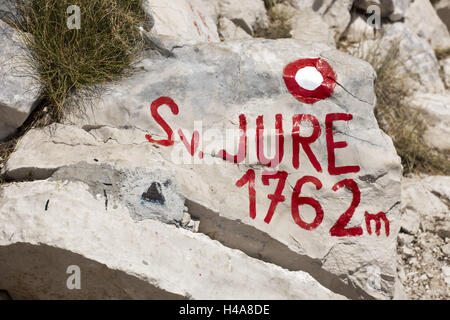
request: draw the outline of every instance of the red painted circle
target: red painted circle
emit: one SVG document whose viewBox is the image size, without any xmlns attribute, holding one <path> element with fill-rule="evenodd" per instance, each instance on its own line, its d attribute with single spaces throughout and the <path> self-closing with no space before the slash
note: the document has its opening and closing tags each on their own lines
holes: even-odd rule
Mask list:
<svg viewBox="0 0 450 320">
<path fill-rule="evenodd" d="M 320 58 L 316 58 L 314 59 L 301 59 L 291 63 L 285 67 L 283 76 L 286 86 L 291 94 L 298 100 L 303 103 L 312 104 L 329 97 L 333 94 L 336 83 L 337 77 L 331 66 L 324 60 Z M 295 79 L 297 72 L 306 67 L 313 67 L 320 72 L 324 80 L 319 87 L 314 90 L 308 90 L 300 86 Z"/>
</svg>

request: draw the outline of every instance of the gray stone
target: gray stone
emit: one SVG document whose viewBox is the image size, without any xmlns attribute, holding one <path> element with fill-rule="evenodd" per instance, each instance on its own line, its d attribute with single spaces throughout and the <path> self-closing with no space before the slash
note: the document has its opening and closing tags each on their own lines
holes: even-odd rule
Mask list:
<svg viewBox="0 0 450 320">
<path fill-rule="evenodd" d="M 150 32 L 153 36 L 159 37 L 161 36 L 172 37 L 179 46 L 186 43 L 211 42 L 220 42 L 217 30 L 217 24 L 210 15 L 210 11 L 204 9 L 200 1 L 174 0 L 169 1 L 163 0 L 144 0 L 143 5 L 144 11 L 153 18 L 153 26 Z"/>
<path fill-rule="evenodd" d="M 405 246 L 405 247 L 402 248 L 402 251 L 406 258 L 407 256 L 407 258 L 414 257 L 416 255 L 414 251 L 410 248 Z"/>
<path fill-rule="evenodd" d="M 419 230 L 420 224 L 420 215 L 416 211 L 405 209 L 402 215 L 401 222 L 401 230 L 407 233 L 412 235 L 416 234 Z"/>
<path fill-rule="evenodd" d="M 322 42 L 328 44 L 331 48 L 336 46 L 334 38 L 333 33 L 326 22 L 324 20 L 321 15 L 308 8 L 304 10 L 298 10 L 294 16 L 290 20 L 292 27 L 292 38 L 304 41 L 318 42 Z"/>
<path fill-rule="evenodd" d="M 345 33 L 345 40 L 351 43 L 359 43 L 366 40 L 374 40 L 378 38 L 379 33 L 374 27 L 369 25 L 366 20 L 366 16 L 356 15 L 347 29 Z"/>
<path fill-rule="evenodd" d="M 29 69 L 25 61 L 26 52 L 18 32 L 0 19 L 0 37 L 2 45 L 0 47 L 0 140 L 12 134 L 21 126 L 33 109 L 39 95 L 40 88 L 34 74 Z"/>
<path fill-rule="evenodd" d="M 220 16 L 224 17 L 234 22 L 238 26 L 248 33 L 252 35 L 254 31 L 258 28 L 263 28 L 268 26 L 268 18 L 266 14 L 266 10 L 263 1 L 259 0 L 248 0 L 244 1 L 238 0 L 219 0 L 219 8 Z"/>
<path fill-rule="evenodd" d="M 438 93 L 444 93 L 444 86 L 439 74 L 440 66 L 435 56 L 434 51 L 427 41 L 414 35 L 406 24 L 396 23 L 387 29 L 385 37 L 391 44 L 395 41 L 400 41 L 400 50 L 401 60 L 405 67 L 406 71 L 418 78 L 409 84 L 419 92 Z"/>
<path fill-rule="evenodd" d="M 0 290 L 0 301 L 3 300 L 11 300 L 11 298 L 9 294 L 6 290 Z"/>
<path fill-rule="evenodd" d="M 219 19 L 219 33 L 222 37 L 224 41 L 250 39 L 253 37 L 245 31 L 240 27 L 236 25 L 230 20 L 224 17 L 223 17 Z"/>
<path fill-rule="evenodd" d="M 112 165 L 118 172 L 140 168 L 152 171 L 162 169 L 175 178 L 193 220 L 200 221 L 199 232 L 206 234 L 228 247 L 240 250 L 249 256 L 263 260 L 293 271 L 306 271 L 331 291 L 353 298 L 392 298 L 395 290 L 396 268 L 396 237 L 401 224 L 399 214 L 401 165 L 391 140 L 379 128 L 373 113 L 375 98 L 373 88 L 375 73 L 367 63 L 318 43 L 304 43 L 290 39 L 273 41 L 257 39 L 173 48 L 173 56 L 169 58 L 150 52 L 141 62 L 142 71 L 130 78 L 106 87 L 101 97 L 85 104 L 83 115 L 75 112 L 65 120 L 66 125 L 56 125 L 46 129 L 31 130 L 19 143 L 4 169 L 6 176 L 13 179 L 47 179 L 59 168 L 82 163 Z M 270 169 L 262 166 L 256 157 L 255 132 L 257 116 L 263 115 L 267 130 L 273 128 L 276 114 L 281 114 L 286 137 L 284 161 L 275 169 L 289 173 L 283 194 L 287 201 L 278 205 L 270 225 L 263 221 L 271 202 L 267 195 L 273 193 L 276 180 L 265 186 L 261 181 L 262 173 Z M 319 57 L 328 62 L 337 74 L 337 82 L 332 97 L 311 105 L 296 100 L 283 83 L 283 69 L 297 59 Z M 323 223 L 315 230 L 309 231 L 296 224 L 292 217 L 291 200 L 296 182 L 305 175 L 317 177 L 324 185 L 320 191 L 306 184 L 302 193 L 318 200 L 324 209 Z M 292 165 L 292 116 L 303 113 L 317 116 L 322 133 L 311 147 L 323 170 L 319 173 L 300 150 L 301 167 L 297 169 Z M 329 175 L 325 118 L 329 113 L 351 113 L 354 119 L 346 123 L 335 122 L 335 141 L 348 141 L 346 150 L 336 150 L 336 166 L 359 165 L 361 171 L 340 176 Z M 352 199 L 351 193 L 343 189 L 333 191 L 332 187 L 344 179 L 354 179 L 361 192 L 361 201 L 348 227 L 363 227 L 363 235 L 359 237 L 333 237 L 329 232 L 340 216 L 348 209 Z M 223 139 L 227 129 L 236 134 L 240 113 L 247 117 L 248 153 L 246 160 L 238 166 L 218 158 L 218 150 L 224 147 L 231 153 L 233 149 Z M 150 114 L 150 104 L 160 97 L 171 97 L 180 109 L 177 116 L 165 105 L 158 110 L 176 134 L 174 145 L 169 147 L 149 143 L 145 136 L 148 132 L 155 139 L 163 139 L 167 136 Z M 255 171 L 257 218 L 249 217 L 249 196 L 247 186 L 239 189 L 235 184 L 249 168 Z M 365 211 L 372 214 L 385 212 L 390 222 L 390 233 L 388 237 L 382 220 L 378 237 L 372 224 L 372 235 L 366 230 Z M 193 159 L 179 138 L 179 129 L 183 130 L 189 143 L 194 129 L 201 130 L 201 141 Z M 371 275 L 366 269 L 370 265 L 379 267 L 381 278 L 380 288 L 367 288 L 366 284 Z M 301 218 L 309 222 L 314 220 L 314 209 L 300 205 Z M 312 127 L 305 123 L 300 128 L 308 135 Z M 275 137 L 275 132 L 268 132 L 266 137 Z M 222 134 L 222 138 L 212 139 L 212 135 Z M 199 150 L 203 151 L 203 159 L 199 159 Z M 233 146 L 236 140 L 227 139 Z M 145 190 L 134 193 L 141 195 Z"/>
<path fill-rule="evenodd" d="M 450 58 L 445 58 L 439 61 L 443 75 L 443 79 L 446 87 L 447 89 L 450 88 Z"/>
<path fill-rule="evenodd" d="M 420 217 L 421 229 L 435 234 L 443 239 L 450 238 L 450 220 L 449 216 L 450 210 L 450 177 L 446 176 L 431 176 L 422 178 L 418 177 L 413 177 L 405 180 L 402 186 L 402 207 L 415 212 Z"/>
<path fill-rule="evenodd" d="M 352 7 L 354 0 L 341 0 L 337 1 L 333 0 L 291 0 L 290 2 L 294 7 L 302 10 L 307 9 L 312 9 L 316 12 L 323 17 L 324 20 L 333 31 L 335 39 L 338 40 L 340 36 L 346 29 L 350 23 L 351 19 L 350 11 Z"/>
<path fill-rule="evenodd" d="M 51 180 L 69 181 L 81 181 L 89 186 L 92 194 L 97 198 L 105 200 L 105 211 L 117 205 L 118 201 L 127 207 L 133 219 L 137 221 L 141 221 L 145 219 L 153 219 L 161 221 L 168 224 L 173 224 L 180 225 L 183 218 L 184 210 L 184 199 L 180 194 L 175 177 L 159 169 L 151 171 L 138 168 L 131 170 L 121 170 L 120 172 L 107 165 L 93 165 L 85 163 L 79 163 L 72 166 L 63 167 L 59 169 L 52 175 Z M 150 194 L 155 189 L 158 194 Z"/>
<path fill-rule="evenodd" d="M 414 236 L 400 232 L 398 236 L 398 241 L 399 245 L 409 245 L 413 242 L 414 238 Z"/>
</svg>

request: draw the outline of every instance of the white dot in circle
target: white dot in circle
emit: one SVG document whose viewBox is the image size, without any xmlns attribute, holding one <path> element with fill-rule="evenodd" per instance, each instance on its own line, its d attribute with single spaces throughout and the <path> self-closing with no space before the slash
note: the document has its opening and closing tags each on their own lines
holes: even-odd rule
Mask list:
<svg viewBox="0 0 450 320">
<path fill-rule="evenodd" d="M 296 74 L 295 79 L 298 84 L 303 88 L 309 91 L 312 91 L 316 89 L 321 85 L 324 80 L 322 74 L 314 67 L 304 67 L 306 68 L 299 69 Z"/>
</svg>

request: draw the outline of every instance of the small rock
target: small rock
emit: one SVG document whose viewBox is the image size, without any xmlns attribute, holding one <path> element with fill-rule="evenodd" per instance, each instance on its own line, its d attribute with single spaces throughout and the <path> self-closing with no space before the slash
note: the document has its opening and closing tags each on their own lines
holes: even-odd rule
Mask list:
<svg viewBox="0 0 450 320">
<path fill-rule="evenodd" d="M 450 285 L 450 267 L 448 266 L 444 266 L 443 268 L 442 266 L 442 271 L 444 276 L 444 280 L 449 287 Z"/>
<path fill-rule="evenodd" d="M 254 30 L 260 27 L 268 27 L 268 19 L 264 5 L 263 1 L 257 0 L 249 0 L 245 1 L 235 0 L 227 0 L 225 1 L 220 1 L 219 5 L 220 15 L 232 21 L 237 25 L 238 25 L 245 31 L 249 34 L 253 34 Z"/>
</svg>

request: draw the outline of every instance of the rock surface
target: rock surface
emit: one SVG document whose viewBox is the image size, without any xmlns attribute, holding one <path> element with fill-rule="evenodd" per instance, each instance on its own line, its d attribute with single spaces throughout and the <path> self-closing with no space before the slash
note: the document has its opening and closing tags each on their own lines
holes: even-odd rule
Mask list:
<svg viewBox="0 0 450 320">
<path fill-rule="evenodd" d="M 53 176 L 58 168 L 76 166 L 81 163 L 109 165 L 119 172 L 141 168 L 152 170 L 164 168 L 174 179 L 193 219 L 200 222 L 199 231 L 231 248 L 241 250 L 248 256 L 278 265 L 292 271 L 306 271 L 325 287 L 349 298 L 392 298 L 395 290 L 396 274 L 396 236 L 400 227 L 399 214 L 401 165 L 391 141 L 379 128 L 374 116 L 373 70 L 368 64 L 321 44 L 306 44 L 293 40 L 248 40 L 213 45 L 207 44 L 174 48 L 171 59 L 151 52 L 141 63 L 142 71 L 131 78 L 106 88 L 100 99 L 86 103 L 83 114 L 72 113 L 64 125 L 31 131 L 21 140 L 5 167 L 5 174 L 12 179 L 46 179 Z M 266 186 L 260 181 L 264 171 L 275 171 L 261 165 L 256 157 L 255 130 L 257 116 L 264 115 L 266 130 L 274 127 L 276 113 L 282 115 L 285 135 L 285 157 L 276 169 L 289 173 L 282 193 L 286 200 L 278 204 L 270 224 L 263 221 L 272 200 L 266 196 L 274 192 L 277 180 L 271 180 Z M 328 62 L 337 76 L 333 96 L 312 105 L 295 100 L 283 83 L 283 69 L 297 59 L 319 57 Z M 317 198 L 324 211 L 323 220 L 314 231 L 300 226 L 293 218 L 291 202 L 296 181 L 307 175 L 319 178 L 323 186 L 319 191 L 311 185 L 304 185 L 302 196 Z M 303 113 L 316 116 L 322 133 L 311 147 L 321 167 L 319 173 L 304 152 L 300 148 L 300 169 L 293 166 L 292 116 Z M 346 123 L 337 121 L 334 125 L 334 141 L 348 141 L 346 150 L 336 150 L 336 166 L 360 165 L 359 172 L 337 175 L 329 174 L 326 136 L 325 117 L 331 113 L 351 113 L 354 119 Z M 354 179 L 361 193 L 360 203 L 347 228 L 361 228 L 362 236 L 332 236 L 330 230 L 352 202 L 351 188 L 333 191 L 332 187 L 345 179 Z M 227 139 L 227 145 L 223 143 L 226 130 L 238 135 L 239 114 L 245 115 L 248 126 L 248 153 L 246 161 L 237 165 L 220 159 L 218 150 L 225 147 L 231 154 L 237 139 Z M 168 147 L 146 141 L 146 132 L 154 139 L 167 139 L 166 134 L 151 116 L 149 106 L 161 97 L 171 97 L 178 106 L 178 113 L 164 105 L 157 109 L 176 135 L 175 145 Z M 246 186 L 239 188 L 235 184 L 250 168 L 255 171 L 256 199 L 256 218 L 249 217 L 249 192 Z M 378 237 L 372 224 L 371 235 L 365 221 L 365 211 L 371 214 L 385 212 L 390 224 L 389 237 L 382 220 Z M 195 157 L 189 155 L 179 137 L 181 128 L 189 144 L 194 129 L 202 132 L 198 149 L 193 148 Z M 300 204 L 300 220 L 310 224 L 315 218 L 314 208 Z M 301 123 L 302 136 L 309 136 L 313 130 L 309 123 Z M 37 181 L 30 185 L 37 189 L 50 183 Z M 150 193 L 148 185 L 135 194 Z M 277 134 L 272 130 L 264 135 L 275 139 Z M 103 196 L 100 202 L 104 211 Z M 65 250 L 76 250 L 68 246 Z"/>
<path fill-rule="evenodd" d="M 184 0 L 173 0 L 169 1 L 163 0 L 145 0 L 143 6 L 144 10 L 153 18 L 154 23 L 150 33 L 155 36 L 168 36 L 174 38 L 179 44 L 186 43 L 211 42 L 220 42 L 216 24 L 211 16 L 209 11 L 204 9 L 200 2 L 195 2 Z"/>
<path fill-rule="evenodd" d="M 354 0 L 339 0 L 341 1 L 329 0 L 318 1 L 314 0 L 293 0 L 292 5 L 297 8 L 302 9 L 306 8 L 311 9 L 311 8 L 324 18 L 324 20 L 328 25 L 335 33 L 335 39 L 337 40 L 341 34 L 345 31 L 351 20 L 350 10 L 352 7 Z"/>
<path fill-rule="evenodd" d="M 450 57 L 446 57 L 448 58 L 441 59 L 439 62 L 441 67 L 441 75 L 443 79 L 445 85 L 447 89 L 450 88 Z"/>
<path fill-rule="evenodd" d="M 345 32 L 345 37 L 347 41 L 354 43 L 358 43 L 362 41 L 369 40 L 373 40 L 377 39 L 379 34 L 375 28 L 367 23 L 365 16 L 356 15 Z"/>
<path fill-rule="evenodd" d="M 450 32 L 450 0 L 440 0 L 434 5 L 437 13 L 440 18 L 444 23 L 447 27 L 447 28 Z"/>
<path fill-rule="evenodd" d="M 426 39 L 430 42 L 433 49 L 439 48 L 444 49 L 450 47 L 450 35 L 448 29 L 439 17 L 429 0 L 415 0 L 410 6 L 407 12 L 406 23 L 418 36 Z"/>
<path fill-rule="evenodd" d="M 359 0 L 355 0 L 355 6 L 366 11 L 369 6 L 376 5 L 381 9 L 381 17 L 388 17 L 392 21 L 396 21 L 400 20 L 405 17 L 408 7 L 411 2 L 418 1 L 416 0 Z"/>
<path fill-rule="evenodd" d="M 39 95 L 40 89 L 38 84 L 34 79 L 32 74 L 25 65 L 25 52 L 24 46 L 17 31 L 16 31 L 0 19 L 0 37 L 2 45 L 0 47 L 0 141 L 12 134 L 21 126 L 33 109 Z"/>
<path fill-rule="evenodd" d="M 111 205 L 106 211 L 103 196 L 94 196 L 91 185 L 72 181 L 56 180 L 11 184 L 1 189 L 0 219 L 3 230 L 0 236 L 0 287 L 7 289 L 13 299 L 215 299 L 323 299 L 342 299 L 317 283 L 311 276 L 304 272 L 290 272 L 279 267 L 249 257 L 237 250 L 229 249 L 205 236 L 152 220 L 147 220 L 136 223 L 131 219 L 129 209 L 111 196 Z M 70 290 L 66 285 L 69 266 L 78 266 L 80 271 L 80 290 Z"/>
<path fill-rule="evenodd" d="M 446 90 L 439 74 L 440 66 L 435 56 L 434 51 L 430 44 L 425 40 L 413 34 L 408 25 L 396 23 L 389 27 L 386 32 L 385 39 L 391 43 L 399 40 L 400 58 L 405 67 L 406 72 L 410 73 L 410 79 L 416 79 L 410 82 L 411 87 L 420 92 L 435 93 L 442 93 Z"/>
<path fill-rule="evenodd" d="M 432 94 L 415 94 L 411 100 L 411 105 L 421 109 L 421 112 L 427 124 L 427 129 L 424 136 L 424 139 L 427 144 L 440 150 L 445 153 L 450 153 L 450 95 L 446 94 L 442 95 Z"/>
<path fill-rule="evenodd" d="M 244 1 L 238 0 L 219 0 L 219 11 L 221 16 L 227 18 L 232 21 L 238 26 L 240 27 L 249 34 L 253 34 L 254 30 L 257 28 L 263 28 L 268 26 L 268 19 L 264 5 L 264 2 L 260 0 L 248 0 Z"/>
<path fill-rule="evenodd" d="M 6 21 L 17 15 L 17 10 L 15 7 L 15 0 L 0 0 L 0 20 L 2 20 Z"/>
</svg>

